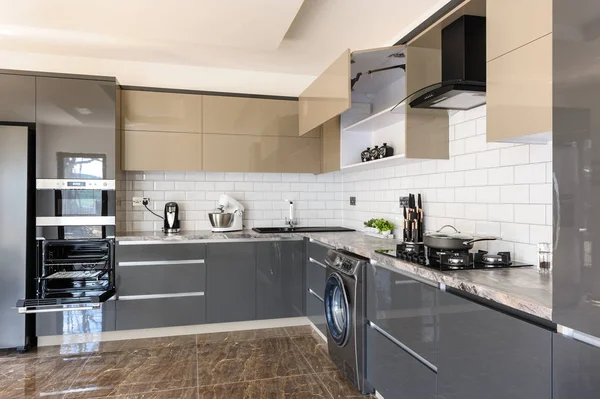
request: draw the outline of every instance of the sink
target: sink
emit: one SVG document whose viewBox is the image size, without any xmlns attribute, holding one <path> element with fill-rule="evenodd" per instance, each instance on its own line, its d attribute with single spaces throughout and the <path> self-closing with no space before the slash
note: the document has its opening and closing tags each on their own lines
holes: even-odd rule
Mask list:
<svg viewBox="0 0 600 399">
<path fill-rule="evenodd" d="M 267 227 L 257 227 L 252 229 L 256 232 L 265 234 L 270 233 L 303 233 L 326 232 L 348 232 L 354 231 L 356 230 L 337 226 L 332 226 L 330 227 Z"/>
</svg>

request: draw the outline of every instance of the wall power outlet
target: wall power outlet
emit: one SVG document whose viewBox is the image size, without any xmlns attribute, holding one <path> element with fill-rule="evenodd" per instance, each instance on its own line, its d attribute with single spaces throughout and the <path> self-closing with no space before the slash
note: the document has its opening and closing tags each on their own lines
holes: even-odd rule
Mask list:
<svg viewBox="0 0 600 399">
<path fill-rule="evenodd" d="M 132 204 L 134 207 L 138 207 L 148 205 L 150 201 L 150 198 L 146 197 L 133 197 L 132 200 Z"/>
</svg>

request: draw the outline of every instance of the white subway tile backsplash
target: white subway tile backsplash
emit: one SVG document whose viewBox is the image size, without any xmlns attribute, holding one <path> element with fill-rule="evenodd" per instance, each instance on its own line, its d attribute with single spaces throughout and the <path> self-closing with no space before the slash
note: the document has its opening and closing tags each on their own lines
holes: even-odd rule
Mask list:
<svg viewBox="0 0 600 399">
<path fill-rule="evenodd" d="M 175 182 L 175 186 L 174 188 L 175 190 L 186 191 L 191 191 L 195 190 L 195 182 L 191 181 L 187 181 L 183 182 Z"/>
<path fill-rule="evenodd" d="M 488 181 L 490 184 L 501 185 L 510 185 L 514 183 L 514 166 L 509 166 L 507 167 L 498 167 L 492 168 L 487 170 L 488 174 Z"/>
<path fill-rule="evenodd" d="M 466 154 L 464 155 L 456 156 L 455 159 L 455 169 L 456 171 L 467 170 L 471 170 L 475 168 L 476 166 L 476 155 L 474 154 Z"/>
<path fill-rule="evenodd" d="M 514 220 L 514 204 L 488 204 L 488 217 L 490 221 L 511 222 Z"/>
<path fill-rule="evenodd" d="M 483 134 L 465 139 L 465 151 L 467 154 L 479 152 L 487 150 L 487 145 L 486 136 Z"/>
<path fill-rule="evenodd" d="M 455 140 L 463 139 L 464 138 L 471 137 L 476 135 L 476 121 L 472 120 L 471 121 L 467 121 L 454 126 L 454 134 Z"/>
<path fill-rule="evenodd" d="M 215 189 L 215 183 L 213 182 L 196 182 L 195 185 L 195 190 L 200 191 L 214 191 Z"/>
<path fill-rule="evenodd" d="M 458 188 L 454 189 L 455 196 L 454 199 L 456 202 L 467 203 L 471 203 L 476 202 L 476 188 L 472 187 L 461 187 L 463 188 Z"/>
<path fill-rule="evenodd" d="M 463 218 L 465 214 L 465 204 L 459 203 L 449 203 L 447 204 L 446 205 L 446 215 L 447 217 L 458 218 Z"/>
<path fill-rule="evenodd" d="M 519 165 L 514 167 L 514 171 L 515 175 L 514 181 L 516 184 L 531 183 L 544 183 L 546 179 L 546 167 L 545 163 L 536 163 L 538 164 Z"/>
<path fill-rule="evenodd" d="M 544 184 L 536 184 L 530 185 L 530 203 L 535 204 L 552 204 L 552 183 L 546 183 Z"/>
<path fill-rule="evenodd" d="M 165 194 L 165 200 L 168 201 L 182 201 L 186 199 L 186 193 L 183 191 L 166 191 Z"/>
<path fill-rule="evenodd" d="M 499 222 L 481 221 L 476 221 L 476 228 L 475 233 L 480 235 L 501 236 L 501 226 Z"/>
<path fill-rule="evenodd" d="M 476 168 L 494 168 L 500 166 L 500 150 L 493 150 L 489 151 L 481 152 L 476 154 Z"/>
<path fill-rule="evenodd" d="M 482 187 L 476 187 L 476 201 L 479 203 L 500 203 L 500 187 L 496 186 L 484 186 Z"/>
<path fill-rule="evenodd" d="M 155 181 L 154 184 L 154 190 L 161 190 L 165 191 L 170 190 L 174 190 L 174 182 L 170 181 Z"/>
<path fill-rule="evenodd" d="M 176 181 L 186 180 L 185 179 L 185 172 L 176 172 L 166 171 L 168 172 L 164 172 L 165 180 Z"/>
<path fill-rule="evenodd" d="M 501 197 L 500 199 L 502 203 L 509 203 L 518 204 L 529 203 L 529 185 L 509 185 L 501 187 Z"/>
<path fill-rule="evenodd" d="M 500 150 L 500 154 L 501 166 L 520 165 L 529 163 L 529 145 L 521 145 L 513 147 L 505 148 Z"/>
<path fill-rule="evenodd" d="M 515 207 L 515 220 L 516 222 L 532 224 L 538 224 L 542 225 L 546 223 L 546 209 L 544 205 L 530 204 L 516 204 Z"/>
<path fill-rule="evenodd" d="M 529 146 L 530 152 L 530 162 L 534 163 L 539 162 L 548 162 L 552 160 L 552 144 L 551 143 L 547 144 L 534 144 Z"/>
<path fill-rule="evenodd" d="M 235 182 L 235 190 L 238 191 L 252 191 L 254 188 L 254 183 L 250 182 L 241 182 L 237 181 L 239 182 Z"/>
<path fill-rule="evenodd" d="M 207 182 L 222 181 L 226 180 L 225 179 L 225 173 L 221 172 L 206 172 L 206 173 L 205 177 Z"/>
<path fill-rule="evenodd" d="M 216 191 L 225 192 L 234 191 L 236 187 L 235 188 L 236 184 L 235 182 L 230 182 L 225 181 L 221 182 L 215 182 L 214 184 L 214 188 Z"/>
<path fill-rule="evenodd" d="M 542 225 L 530 225 L 530 244 L 536 244 L 544 242 L 552 243 L 553 239 L 552 238 L 552 226 Z"/>
<path fill-rule="evenodd" d="M 149 190 L 153 190 L 154 188 L 154 183 L 151 181 L 133 181 L 132 188 L 134 190 L 138 191 Z"/>
<path fill-rule="evenodd" d="M 472 170 L 465 171 L 465 186 L 484 186 L 488 184 L 488 174 L 487 170 L 483 169 L 476 169 Z M 494 182 L 491 183 L 495 184 Z"/>
<path fill-rule="evenodd" d="M 459 187 L 464 186 L 465 180 L 464 176 L 464 172 L 452 172 L 446 174 L 446 186 L 451 187 Z"/>
<path fill-rule="evenodd" d="M 530 237 L 530 232 L 528 224 L 516 223 L 501 223 L 501 238 L 505 241 L 525 243 L 529 243 Z"/>
</svg>

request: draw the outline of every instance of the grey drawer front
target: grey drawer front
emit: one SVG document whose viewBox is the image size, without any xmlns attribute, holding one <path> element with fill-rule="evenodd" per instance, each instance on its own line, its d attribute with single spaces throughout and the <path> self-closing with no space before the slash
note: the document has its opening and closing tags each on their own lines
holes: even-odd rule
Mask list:
<svg viewBox="0 0 600 399">
<path fill-rule="evenodd" d="M 320 265 L 312 262 L 308 261 L 306 266 L 307 270 L 307 288 L 311 289 L 315 292 L 322 298 L 324 294 L 326 279 L 326 269 Z"/>
<path fill-rule="evenodd" d="M 118 242 L 115 250 L 116 262 L 127 261 L 153 261 L 168 260 L 173 261 L 178 260 L 205 259 L 206 255 L 206 245 L 197 243 L 189 244 L 178 243 L 174 244 L 143 244 L 129 245 Z"/>
<path fill-rule="evenodd" d="M 118 295 L 134 295 L 191 292 L 205 291 L 206 285 L 206 266 L 202 263 L 192 263 L 188 264 L 171 264 L 159 265 L 153 264 L 147 265 L 125 266 L 117 265 L 117 276 L 116 283 Z"/>
<path fill-rule="evenodd" d="M 189 325 L 203 324 L 205 321 L 205 296 L 191 296 L 189 297 L 163 298 L 130 300 L 116 300 L 116 311 L 117 309 L 116 326 L 117 330 L 137 329 L 167 327 Z"/>
<path fill-rule="evenodd" d="M 324 245 L 319 244 L 315 242 L 308 241 L 307 248 L 307 254 L 308 258 L 311 258 L 325 265 L 325 258 L 327 253 L 330 248 Z"/>
<path fill-rule="evenodd" d="M 367 379 L 371 385 L 387 399 L 402 399 L 406 398 L 435 399 L 437 374 L 414 358 L 371 327 L 367 327 Z"/>
<path fill-rule="evenodd" d="M 325 316 L 324 303 L 318 298 L 314 295 L 307 291 L 306 296 L 306 300 L 307 316 L 312 323 L 325 335 L 327 335 L 327 329 L 326 325 Z"/>
<path fill-rule="evenodd" d="M 48 313 L 39 313 L 35 315 L 36 319 L 36 336 L 43 336 L 92 333 L 115 330 L 115 301 L 111 300 L 103 303 L 100 309 L 70 311 L 66 312 Z"/>
<path fill-rule="evenodd" d="M 394 338 L 413 350 L 433 364 L 437 364 L 437 340 L 438 332 L 437 297 L 437 289 L 409 278 L 403 275 L 381 267 L 370 265 L 367 269 L 367 318 L 384 330 Z"/>
</svg>

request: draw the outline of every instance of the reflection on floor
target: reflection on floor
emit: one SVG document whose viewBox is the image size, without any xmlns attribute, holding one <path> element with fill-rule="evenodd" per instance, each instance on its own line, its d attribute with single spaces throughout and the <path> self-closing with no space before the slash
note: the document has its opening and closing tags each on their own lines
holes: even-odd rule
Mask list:
<svg viewBox="0 0 600 399">
<path fill-rule="evenodd" d="M 309 326 L 192 335 L 171 337 L 43 347 L 25 354 L 0 353 L 0 398 L 43 398 L 47 399 L 100 398 L 140 399 L 187 398 L 209 399 L 230 398 L 256 399 L 261 398 L 292 398 L 297 399 L 320 398 L 357 398 L 362 396 L 336 371 L 326 352 L 326 346 L 320 338 L 316 338 Z"/>
</svg>

